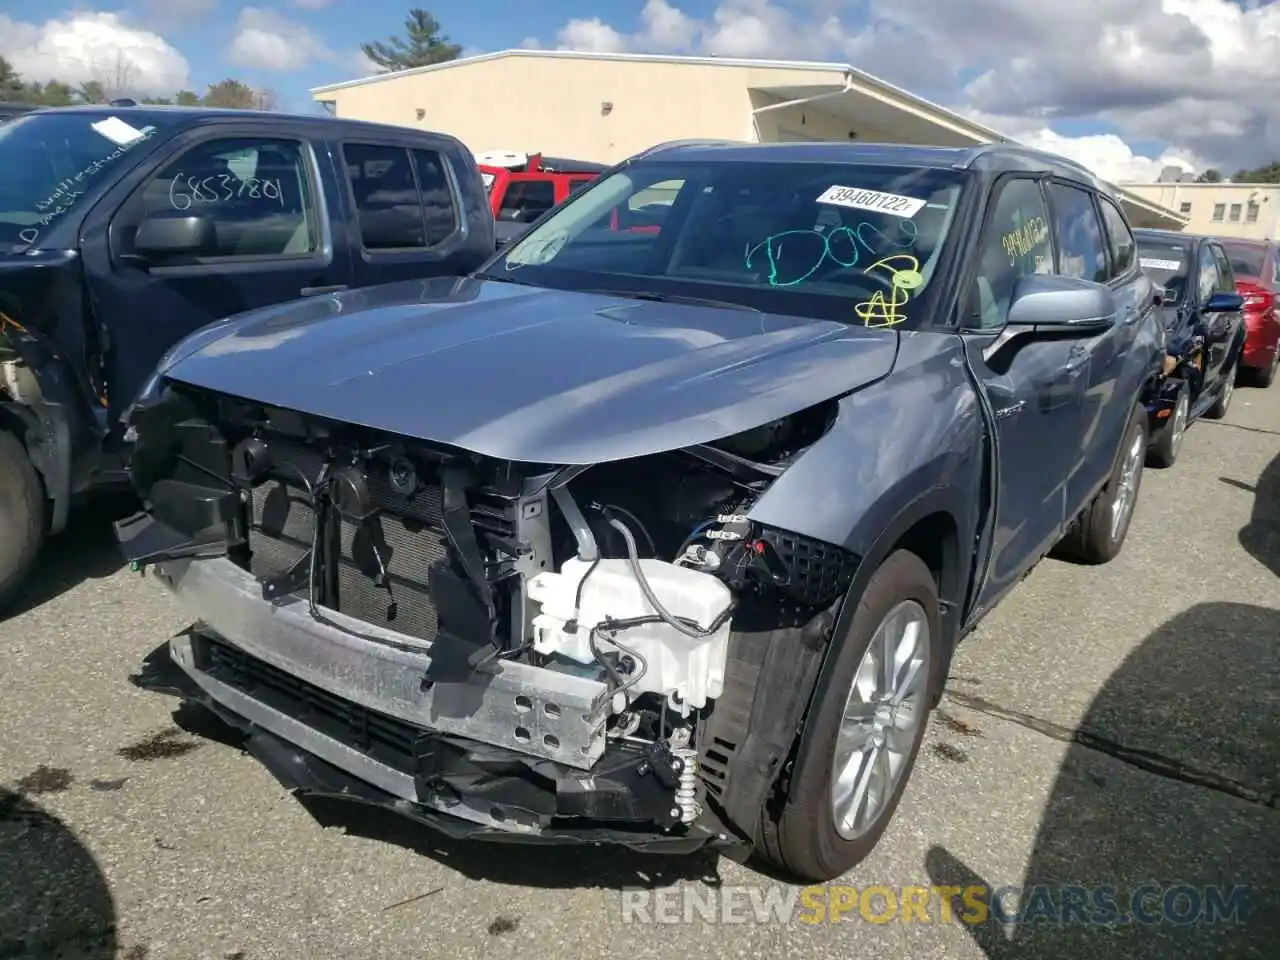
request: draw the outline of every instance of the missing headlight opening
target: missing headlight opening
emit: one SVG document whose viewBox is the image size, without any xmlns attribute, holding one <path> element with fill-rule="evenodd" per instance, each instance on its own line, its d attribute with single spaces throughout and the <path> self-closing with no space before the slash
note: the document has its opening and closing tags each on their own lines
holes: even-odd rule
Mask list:
<svg viewBox="0 0 1280 960">
<path fill-rule="evenodd" d="M 687 834 L 704 813 L 708 777 L 725 778 L 701 732 L 726 692 L 743 612 L 793 627 L 816 618 L 843 594 L 853 573 L 853 558 L 837 548 L 753 523 L 749 511 L 785 465 L 829 428 L 831 410 L 811 410 L 709 446 L 582 468 L 504 462 L 198 390 L 175 387 L 134 416 L 133 476 L 147 506 L 129 550 L 159 571 L 200 622 L 199 628 L 173 647 L 176 662 L 201 686 L 203 701 L 402 799 L 507 831 L 548 833 L 572 823 Z"/>
</svg>

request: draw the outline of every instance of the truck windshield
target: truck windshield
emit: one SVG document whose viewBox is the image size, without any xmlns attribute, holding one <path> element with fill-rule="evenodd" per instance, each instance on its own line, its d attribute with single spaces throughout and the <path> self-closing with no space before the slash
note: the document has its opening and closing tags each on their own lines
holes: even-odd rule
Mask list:
<svg viewBox="0 0 1280 960">
<path fill-rule="evenodd" d="M 156 134 L 157 121 L 149 113 L 147 125 L 137 127 L 117 114 L 70 111 L 20 115 L 0 125 L 0 215 L 0 250 L 29 247 L 37 243 L 50 226 L 81 201 L 128 154 Z"/>
<path fill-rule="evenodd" d="M 872 327 L 916 326 L 927 313 L 935 278 L 967 174 L 950 169 L 760 160 L 653 160 L 628 165 L 569 200 L 507 250 L 482 276 L 493 279 L 566 289 L 687 300 L 692 297 L 776 313 L 836 320 Z"/>
</svg>

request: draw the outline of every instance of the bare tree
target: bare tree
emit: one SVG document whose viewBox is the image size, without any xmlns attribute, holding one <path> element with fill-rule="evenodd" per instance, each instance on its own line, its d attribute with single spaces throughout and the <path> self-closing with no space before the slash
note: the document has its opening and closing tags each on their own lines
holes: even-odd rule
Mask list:
<svg viewBox="0 0 1280 960">
<path fill-rule="evenodd" d="M 261 111 L 274 111 L 278 109 L 279 105 L 279 97 L 276 91 L 267 87 L 259 88 L 254 91 L 254 109 Z"/>
<path fill-rule="evenodd" d="M 124 56 L 123 51 L 116 51 L 114 57 L 104 61 L 96 61 L 91 64 L 91 79 L 82 85 L 82 89 L 90 84 L 96 84 L 104 98 L 103 102 L 129 96 L 136 86 L 137 69 L 135 64 Z"/>
</svg>

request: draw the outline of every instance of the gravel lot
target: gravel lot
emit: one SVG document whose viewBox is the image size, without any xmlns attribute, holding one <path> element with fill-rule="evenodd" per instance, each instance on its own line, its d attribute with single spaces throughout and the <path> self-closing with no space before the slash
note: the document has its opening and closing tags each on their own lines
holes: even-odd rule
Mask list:
<svg viewBox="0 0 1280 960">
<path fill-rule="evenodd" d="M 852 912 L 837 922 L 624 922 L 622 887 L 683 891 L 700 903 L 732 904 L 735 886 L 784 895 L 789 890 L 748 867 L 712 858 L 640 858 L 602 848 L 543 850 L 456 844 L 350 811 L 309 810 L 235 748 L 175 728 L 172 699 L 139 691 L 127 682 L 145 655 L 186 624 L 158 585 L 119 568 L 107 525 L 83 521 L 51 549 L 25 610 L 0 625 L 5 684 L 0 715 L 0 956 L 231 960 L 520 956 L 525 960 L 609 957 L 746 957 L 770 953 L 809 958 L 1036 958 L 1271 956 L 1280 937 L 1280 580 L 1280 393 L 1241 389 L 1226 422 L 1193 425 L 1174 469 L 1147 472 L 1130 538 L 1120 559 L 1103 568 L 1079 568 L 1046 561 L 964 645 L 912 782 L 884 842 L 847 882 L 862 887 L 1070 884 L 1248 885 L 1251 905 L 1244 924 L 996 927 L 943 923 L 935 900 L 923 921 L 872 923 Z M 681 901 L 663 900 L 678 921 Z"/>
</svg>

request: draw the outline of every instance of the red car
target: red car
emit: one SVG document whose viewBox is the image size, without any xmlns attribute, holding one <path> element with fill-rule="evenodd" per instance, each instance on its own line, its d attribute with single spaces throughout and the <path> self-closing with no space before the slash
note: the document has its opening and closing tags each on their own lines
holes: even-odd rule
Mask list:
<svg viewBox="0 0 1280 960">
<path fill-rule="evenodd" d="M 1246 343 L 1238 366 L 1258 386 L 1267 387 L 1274 381 L 1280 361 L 1280 271 L 1280 253 L 1275 242 L 1258 240 L 1219 239 L 1229 259 L 1235 276 L 1237 290 L 1245 299 Z"/>
</svg>

